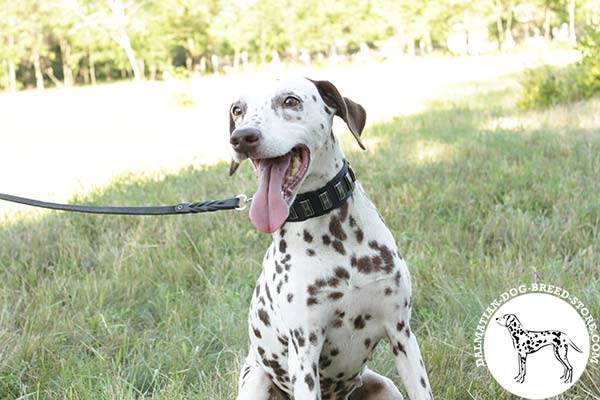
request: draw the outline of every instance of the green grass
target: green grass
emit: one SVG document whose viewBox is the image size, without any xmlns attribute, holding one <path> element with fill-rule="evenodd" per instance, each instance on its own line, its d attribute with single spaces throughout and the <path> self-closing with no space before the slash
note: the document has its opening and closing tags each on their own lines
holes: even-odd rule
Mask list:
<svg viewBox="0 0 600 400">
<path fill-rule="evenodd" d="M 478 319 L 491 300 L 506 289 L 535 279 L 559 285 L 578 295 L 600 319 L 600 145 L 600 100 L 554 108 L 545 112 L 518 112 L 516 105 L 518 95 L 507 77 L 494 82 L 461 86 L 437 100 L 425 112 L 371 127 L 364 134 L 369 152 L 347 151 L 359 178 L 389 224 L 411 269 L 415 296 L 414 326 L 437 399 L 511 399 L 484 368 L 476 368 L 471 345 Z M 23 218 L 0 224 L 0 399 L 233 399 L 236 391 L 239 368 L 247 349 L 246 314 L 253 287 L 261 267 L 262 253 L 271 239 L 251 227 L 246 212 L 226 212 L 196 216 L 160 217 L 105 217 L 57 212 L 32 219 Z M 79 201 L 98 204 L 154 204 L 228 197 L 238 193 L 252 193 L 256 183 L 248 164 L 234 178 L 227 178 L 227 164 L 193 169 L 159 179 L 125 177 Z M 584 377 L 562 399 L 600 399 L 600 370 L 590 365 Z M 372 366 L 397 381 L 388 349 L 380 344 Z M 345 148 L 356 148 L 346 134 Z"/>
</svg>

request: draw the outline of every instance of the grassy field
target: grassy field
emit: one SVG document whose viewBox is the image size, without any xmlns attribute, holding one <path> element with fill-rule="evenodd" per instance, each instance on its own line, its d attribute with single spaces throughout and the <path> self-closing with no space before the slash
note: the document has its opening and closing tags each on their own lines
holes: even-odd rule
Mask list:
<svg viewBox="0 0 600 400">
<path fill-rule="evenodd" d="M 518 94 L 511 77 L 501 77 L 488 83 L 456 85 L 427 105 L 422 112 L 370 127 L 363 135 L 369 151 L 359 152 L 346 134 L 345 146 L 358 176 L 390 226 L 411 269 L 415 294 L 413 323 L 437 399 L 511 399 L 484 368 L 476 368 L 472 345 L 476 324 L 486 306 L 505 289 L 535 280 L 561 285 L 579 296 L 600 318 L 600 100 L 556 108 L 543 112 L 518 112 L 516 106 Z M 155 218 L 103 217 L 73 214 L 52 214 L 0 225 L 0 399 L 233 399 L 239 370 L 247 348 L 246 313 L 263 252 L 271 238 L 251 228 L 245 211 L 210 215 Z M 227 179 L 227 164 L 180 170 L 178 174 L 155 178 L 125 177 L 77 201 L 101 204 L 153 204 L 228 197 L 241 192 L 252 193 L 256 185 L 250 166 L 244 165 L 237 177 Z M 590 365 L 577 385 L 560 399 L 600 399 L 600 370 Z M 381 343 L 371 367 L 396 379 L 388 348 Z"/>
</svg>

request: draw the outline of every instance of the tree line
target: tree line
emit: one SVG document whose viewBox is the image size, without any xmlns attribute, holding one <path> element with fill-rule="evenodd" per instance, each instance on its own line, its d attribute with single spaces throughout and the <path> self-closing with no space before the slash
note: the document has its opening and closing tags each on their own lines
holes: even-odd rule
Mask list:
<svg viewBox="0 0 600 400">
<path fill-rule="evenodd" d="M 349 56 L 373 49 L 392 48 L 399 53 L 413 53 L 447 49 L 452 33 L 461 32 L 467 42 L 483 34 L 498 47 L 538 35 L 546 41 L 552 40 L 560 26 L 567 27 L 569 40 L 573 42 L 585 26 L 600 23 L 600 0 L 456 0 L 439 2 L 426 0 L 303 0 L 30 0 L 0 0 L 0 89 L 8 91 L 37 87 L 84 85 L 126 79 L 145 80 L 176 73 L 213 73 L 250 64 L 263 64 L 279 60 L 292 63 L 317 61 L 336 56 Z"/>
</svg>

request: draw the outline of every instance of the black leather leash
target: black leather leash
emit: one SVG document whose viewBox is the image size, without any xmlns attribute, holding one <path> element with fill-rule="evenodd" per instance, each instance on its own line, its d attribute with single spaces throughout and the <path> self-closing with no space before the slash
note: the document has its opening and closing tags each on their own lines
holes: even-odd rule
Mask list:
<svg viewBox="0 0 600 400">
<path fill-rule="evenodd" d="M 181 203 L 169 206 L 143 207 L 91 206 L 54 203 L 0 193 L 0 200 L 8 201 L 36 207 L 65 211 L 98 214 L 136 215 L 166 215 L 211 212 L 223 210 L 244 210 L 252 199 L 242 194 L 228 199 L 189 203 Z M 346 200 L 352 196 L 356 185 L 356 177 L 348 162 L 344 160 L 340 172 L 324 186 L 314 191 L 298 194 L 294 202 L 290 207 L 290 211 L 287 222 L 299 222 L 324 215 L 341 206 Z"/>
<path fill-rule="evenodd" d="M 23 204 L 31 206 L 56 210 L 98 214 L 135 215 L 163 215 L 184 214 L 210 212 L 225 210 L 244 210 L 251 199 L 248 199 L 246 195 L 239 195 L 233 198 L 222 200 L 217 200 L 189 203 L 180 203 L 175 205 L 151 207 L 116 207 L 79 205 L 63 204 L 47 202 L 0 193 L 0 200 Z"/>
</svg>

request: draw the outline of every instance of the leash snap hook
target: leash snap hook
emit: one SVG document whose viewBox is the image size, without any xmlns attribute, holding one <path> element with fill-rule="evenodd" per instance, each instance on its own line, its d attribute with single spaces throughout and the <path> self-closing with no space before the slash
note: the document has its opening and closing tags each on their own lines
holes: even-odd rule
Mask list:
<svg viewBox="0 0 600 400">
<path fill-rule="evenodd" d="M 242 211 L 246 209 L 249 202 L 250 203 L 252 201 L 252 197 L 249 198 L 247 195 L 243 194 L 240 194 L 235 197 L 239 199 L 239 206 L 235 208 L 235 210 L 240 211 Z"/>
</svg>

